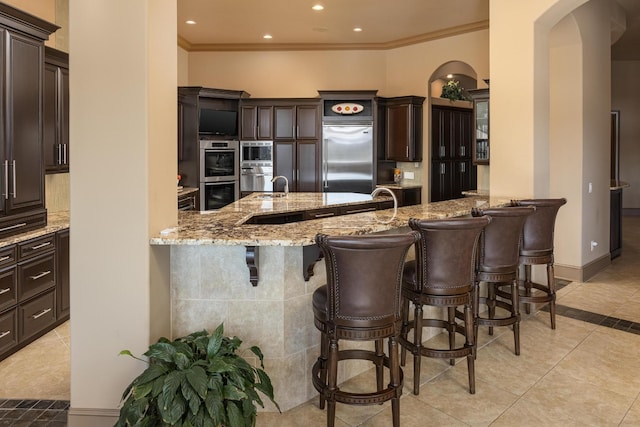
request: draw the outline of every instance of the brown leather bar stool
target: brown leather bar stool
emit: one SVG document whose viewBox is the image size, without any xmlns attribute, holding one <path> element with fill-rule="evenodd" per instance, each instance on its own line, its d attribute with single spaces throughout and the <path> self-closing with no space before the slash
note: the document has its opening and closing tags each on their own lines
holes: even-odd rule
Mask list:
<svg viewBox="0 0 640 427">
<path fill-rule="evenodd" d="M 491 223 L 486 226 L 480 237 L 479 253 L 474 296 L 475 332 L 477 338 L 478 325 L 489 326 L 489 335 L 493 335 L 493 328 L 497 326 L 513 326 L 515 354 L 520 355 L 520 341 L 519 326 L 520 320 L 518 286 L 517 282 L 521 236 L 526 218 L 535 211 L 535 206 L 521 207 L 496 208 L 480 210 L 476 209 L 471 211 L 474 217 L 485 215 L 491 216 Z M 481 317 L 479 311 L 480 304 L 487 305 L 488 317 Z M 496 307 L 507 310 L 509 315 L 496 318 Z M 480 296 L 480 282 L 485 282 L 487 286 L 487 296 Z M 508 292 L 500 288 L 507 286 L 511 288 Z"/>
<path fill-rule="evenodd" d="M 554 272 L 554 235 L 555 221 L 559 208 L 567 203 L 565 197 L 557 199 L 533 199 L 512 201 L 513 206 L 535 206 L 536 210 L 525 222 L 519 260 L 520 264 L 524 266 L 524 276 L 519 281 L 523 288 L 520 294 L 520 301 L 526 304 L 526 312 L 530 314 L 530 304 L 549 303 L 551 324 L 551 328 L 555 330 L 556 324 L 555 320 L 556 310 L 555 304 L 556 294 Z M 546 265 L 547 277 L 547 285 L 533 282 L 531 276 L 531 265 Z M 542 292 L 532 292 L 532 288 Z"/>
<path fill-rule="evenodd" d="M 410 247 L 419 240 L 419 235 L 413 232 L 405 234 L 396 234 L 332 237 L 320 234 L 316 235 L 316 242 L 324 256 L 327 274 L 327 284 L 318 288 L 313 295 L 314 324 L 321 332 L 321 354 L 312 369 L 312 383 L 320 395 L 320 408 L 323 409 L 327 401 L 327 426 L 334 426 L 336 402 L 353 405 L 370 405 L 392 400 L 393 427 L 400 427 L 399 402 L 403 381 L 399 360 L 397 339 L 401 330 L 401 309 L 400 292 L 405 257 Z M 341 390 L 337 383 L 338 362 L 347 359 L 362 359 L 372 361 L 376 367 L 376 390 L 368 393 L 354 393 Z M 339 340 L 362 341 L 375 341 L 375 351 L 364 349 L 339 350 Z M 386 389 L 383 384 L 383 371 L 385 366 L 390 370 L 390 381 Z M 388 338 L 388 356 L 383 351 L 383 341 Z"/>
<path fill-rule="evenodd" d="M 416 260 L 407 262 L 404 273 L 402 293 L 403 301 L 403 326 L 400 341 L 402 348 L 402 366 L 406 361 L 406 349 L 413 353 L 414 369 L 414 394 L 419 395 L 421 357 L 448 358 L 451 364 L 455 364 L 455 358 L 467 356 L 470 393 L 475 393 L 474 353 L 475 349 L 472 302 L 478 241 L 482 230 L 491 221 L 487 216 L 476 218 L 460 218 L 441 220 L 424 220 L 410 219 L 409 224 L 412 229 L 418 231 L 422 237 L 416 247 Z M 422 342 L 423 327 L 445 328 L 449 335 L 449 349 L 438 349 L 425 347 Z M 423 305 L 447 307 L 447 320 L 428 318 L 423 318 Z M 456 322 L 456 308 L 460 306 L 464 306 L 464 321 L 462 325 Z M 455 347 L 456 334 L 462 334 L 465 338 L 464 345 Z M 414 303 L 414 320 L 409 321 L 409 302 Z M 408 340 L 408 332 L 413 329 L 413 341 Z"/>
</svg>

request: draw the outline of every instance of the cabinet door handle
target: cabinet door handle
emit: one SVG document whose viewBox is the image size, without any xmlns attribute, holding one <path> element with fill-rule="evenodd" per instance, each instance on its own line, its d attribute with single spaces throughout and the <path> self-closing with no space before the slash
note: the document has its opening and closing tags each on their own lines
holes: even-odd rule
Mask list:
<svg viewBox="0 0 640 427">
<path fill-rule="evenodd" d="M 446 173 L 445 165 L 446 164 L 442 163 L 440 165 L 440 174 L 443 175 Z"/>
<path fill-rule="evenodd" d="M 12 289 L 10 288 L 4 288 L 6 289 L 1 289 L 0 291 L 0 295 L 4 294 L 10 291 Z"/>
<path fill-rule="evenodd" d="M 464 146 L 460 146 L 460 156 L 463 157 L 465 156 L 466 151 L 466 147 Z"/>
<path fill-rule="evenodd" d="M 461 173 L 465 173 L 466 171 L 466 164 L 464 163 L 460 163 L 460 171 Z"/>
<path fill-rule="evenodd" d="M 2 228 L 0 228 L 0 232 L 1 232 L 13 229 L 22 227 L 27 225 L 27 223 L 20 223 L 14 225 Z"/>
<path fill-rule="evenodd" d="M 51 271 L 49 270 L 40 273 L 34 276 L 32 276 L 28 277 L 32 280 L 37 280 L 51 273 Z"/>
<path fill-rule="evenodd" d="M 15 198 L 17 197 L 16 190 L 16 162 L 14 159 L 12 162 L 12 167 L 13 183 L 12 181 L 13 189 L 13 198 Z"/>
<path fill-rule="evenodd" d="M 40 249 L 47 246 L 51 245 L 51 242 L 45 242 L 34 246 L 29 249 L 31 250 L 35 250 Z"/>
<path fill-rule="evenodd" d="M 406 157 L 409 158 L 409 146 L 407 146 L 406 149 Z"/>
<path fill-rule="evenodd" d="M 31 316 L 33 319 L 37 319 L 48 313 L 52 311 L 52 308 L 48 308 L 43 310 L 39 313 Z"/>
<path fill-rule="evenodd" d="M 4 193 L 3 195 L 5 199 L 8 199 L 9 195 L 8 182 L 9 181 L 8 174 L 8 160 L 5 160 L 4 163 Z"/>
<path fill-rule="evenodd" d="M 0 333 L 0 339 L 3 338 L 11 333 L 10 330 L 6 330 L 8 331 L 4 331 Z"/>
<path fill-rule="evenodd" d="M 4 256 L 0 258 L 0 262 L 2 262 L 11 258 L 10 256 Z"/>
<path fill-rule="evenodd" d="M 63 144 L 63 164 L 66 165 L 68 164 L 67 157 L 67 144 Z"/>
<path fill-rule="evenodd" d="M 445 146 L 441 145 L 440 148 L 440 157 L 445 157 Z"/>
<path fill-rule="evenodd" d="M 375 211 L 376 209 L 375 207 L 371 207 L 369 208 L 355 209 L 351 210 L 347 210 L 346 213 L 349 214 L 359 213 L 366 212 Z"/>
<path fill-rule="evenodd" d="M 56 144 L 57 154 L 57 163 L 58 165 L 62 164 L 62 144 Z"/>
<path fill-rule="evenodd" d="M 330 217 L 335 215 L 335 213 L 331 212 L 328 213 L 314 214 L 313 213 L 313 217 L 316 218 L 321 218 Z"/>
</svg>

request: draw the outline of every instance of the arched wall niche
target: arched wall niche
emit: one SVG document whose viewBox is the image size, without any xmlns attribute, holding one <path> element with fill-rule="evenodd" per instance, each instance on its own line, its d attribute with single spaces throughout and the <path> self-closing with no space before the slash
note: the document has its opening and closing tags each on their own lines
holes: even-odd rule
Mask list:
<svg viewBox="0 0 640 427">
<path fill-rule="evenodd" d="M 429 97 L 440 97 L 442 90 L 442 86 L 452 79 L 459 81 L 462 88 L 466 90 L 477 88 L 477 74 L 473 68 L 465 62 L 459 61 L 450 61 L 443 64 L 434 71 L 429 80 Z M 448 75 L 453 75 L 450 79 Z"/>
</svg>

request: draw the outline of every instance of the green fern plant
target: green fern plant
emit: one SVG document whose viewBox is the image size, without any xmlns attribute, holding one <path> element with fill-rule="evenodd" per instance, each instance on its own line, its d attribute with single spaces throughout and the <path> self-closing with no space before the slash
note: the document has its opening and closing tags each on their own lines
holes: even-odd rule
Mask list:
<svg viewBox="0 0 640 427">
<path fill-rule="evenodd" d="M 265 407 L 258 392 L 263 393 L 280 409 L 275 401 L 271 381 L 264 369 L 262 351 L 256 346 L 248 348 L 260 360 L 260 368 L 253 367 L 246 360 L 236 353 L 242 342 L 238 337 L 223 337 L 223 323 L 211 334 L 205 330 L 171 341 L 163 337 L 143 354 L 148 357 L 148 366 L 125 390 L 122 397 L 122 405 L 116 427 L 134 426 L 233 427 L 244 427 L 255 426 L 257 414 L 256 404 Z M 147 361 L 135 356 L 127 349 L 119 353 L 130 356 L 138 360 Z"/>
</svg>

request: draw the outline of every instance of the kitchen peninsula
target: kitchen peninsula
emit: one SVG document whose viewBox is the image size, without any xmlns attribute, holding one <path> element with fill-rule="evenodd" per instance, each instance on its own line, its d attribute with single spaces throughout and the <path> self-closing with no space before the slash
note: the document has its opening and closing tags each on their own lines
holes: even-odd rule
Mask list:
<svg viewBox="0 0 640 427">
<path fill-rule="evenodd" d="M 265 366 L 274 384 L 276 399 L 283 410 L 291 409 L 317 395 L 310 381 L 311 367 L 319 353 L 319 334 L 314 326 L 311 297 L 314 290 L 326 282 L 323 261 L 308 264 L 313 271 L 309 274 L 304 258 L 305 248 L 315 248 L 314 236 L 320 232 L 332 235 L 349 235 L 406 231 L 409 218 L 444 218 L 468 215 L 473 207 L 503 206 L 510 201 L 506 198 L 472 197 L 391 209 L 372 210 L 373 204 L 389 203 L 389 198 L 372 198 L 364 193 L 254 193 L 216 211 L 194 212 L 180 212 L 178 226 L 152 238 L 151 245 L 171 245 L 171 265 L 172 333 L 174 338 L 205 328 L 210 331 L 223 321 L 228 334 L 240 336 L 246 346 L 258 345 L 265 355 Z M 347 371 L 340 373 L 339 381 L 344 380 L 369 368 L 370 364 L 354 362 Z M 250 223 L 262 218 L 284 218 L 281 224 Z M 250 268 L 252 264 L 257 266 L 257 285 L 252 287 Z M 304 220 L 315 212 L 321 212 L 318 219 Z M 275 411 L 275 407 L 267 405 L 266 410 Z M 358 214 L 348 212 L 367 210 Z M 251 260 L 251 254 L 260 259 Z"/>
</svg>

